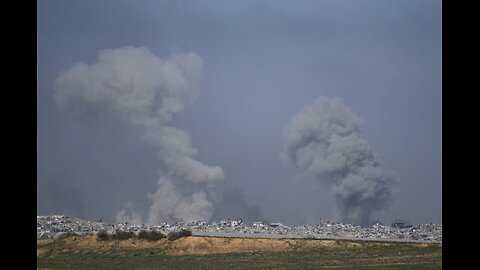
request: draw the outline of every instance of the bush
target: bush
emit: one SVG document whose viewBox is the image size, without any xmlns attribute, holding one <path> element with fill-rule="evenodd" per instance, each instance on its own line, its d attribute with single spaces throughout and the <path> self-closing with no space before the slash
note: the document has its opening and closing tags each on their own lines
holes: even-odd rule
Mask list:
<svg viewBox="0 0 480 270">
<path fill-rule="evenodd" d="M 97 240 L 102 241 L 106 241 L 110 239 L 112 237 L 107 233 L 108 232 L 104 230 L 100 230 L 97 234 Z"/>
<path fill-rule="evenodd" d="M 136 235 L 132 232 L 118 231 L 116 233 L 112 235 L 112 239 L 119 240 L 125 240 L 136 237 L 134 236 Z"/>
<path fill-rule="evenodd" d="M 147 231 L 143 230 L 139 233 L 138 237 L 132 232 L 118 231 L 114 232 L 116 233 L 110 234 L 104 230 L 102 230 L 97 233 L 97 240 L 101 241 L 114 240 L 125 240 L 134 238 L 145 239 L 149 241 L 155 241 L 166 237 L 166 235 L 156 231 Z"/>
<path fill-rule="evenodd" d="M 168 234 L 168 238 L 170 241 L 174 241 L 175 240 L 183 237 L 192 236 L 192 232 L 191 231 L 186 229 L 182 229 L 181 231 L 176 232 L 172 232 Z"/>
<path fill-rule="evenodd" d="M 145 239 L 149 241 L 156 241 L 166 237 L 167 236 L 159 232 L 155 231 L 147 231 L 143 230 L 139 232 L 138 237 L 138 238 L 143 239 Z"/>
<path fill-rule="evenodd" d="M 67 232 L 65 233 L 58 233 L 55 237 L 56 240 L 60 240 L 65 239 L 71 237 L 75 237 L 80 236 L 79 234 L 72 232 Z"/>
</svg>

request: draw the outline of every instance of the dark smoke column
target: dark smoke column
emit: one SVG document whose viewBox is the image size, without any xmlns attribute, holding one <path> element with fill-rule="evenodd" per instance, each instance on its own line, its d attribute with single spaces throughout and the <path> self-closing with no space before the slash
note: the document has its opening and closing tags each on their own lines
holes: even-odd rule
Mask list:
<svg viewBox="0 0 480 270">
<path fill-rule="evenodd" d="M 374 153 L 367 142 L 360 137 L 360 127 L 363 121 L 338 98 L 319 97 L 311 104 L 306 105 L 291 119 L 284 131 L 285 150 L 289 161 L 304 174 L 314 176 L 319 183 L 324 183 L 330 186 L 335 197 L 343 221 L 364 226 L 369 224 L 372 212 L 386 209 L 389 204 L 399 185 L 398 178 L 394 173 L 384 170 L 380 166 Z"/>
</svg>

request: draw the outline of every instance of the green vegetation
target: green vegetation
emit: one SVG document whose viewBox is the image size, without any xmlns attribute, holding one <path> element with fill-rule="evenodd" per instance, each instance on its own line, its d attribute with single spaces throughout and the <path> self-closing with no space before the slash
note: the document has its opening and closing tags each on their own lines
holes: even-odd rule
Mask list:
<svg viewBox="0 0 480 270">
<path fill-rule="evenodd" d="M 156 231 L 147 231 L 143 230 L 139 232 L 138 237 L 140 239 L 145 239 L 149 241 L 156 241 L 162 239 L 166 237 L 166 235 Z"/>
<path fill-rule="evenodd" d="M 125 240 L 129 239 L 134 238 L 137 236 L 132 232 L 117 231 L 111 236 L 113 240 Z"/>
<path fill-rule="evenodd" d="M 97 233 L 97 240 L 101 241 L 116 240 L 125 240 L 133 238 L 136 238 L 136 235 L 132 232 L 130 232 L 118 231 L 112 234 L 110 234 L 104 230 L 102 230 Z"/>
<path fill-rule="evenodd" d="M 56 235 L 55 240 L 61 240 L 71 237 L 78 237 L 82 236 L 78 234 L 73 232 L 68 232 L 64 233 L 60 233 Z"/>
<path fill-rule="evenodd" d="M 101 241 L 105 241 L 110 240 L 111 237 L 110 236 L 107 231 L 103 230 L 102 230 L 97 233 L 97 240 Z"/>
<path fill-rule="evenodd" d="M 192 236 L 192 232 L 191 231 L 186 229 L 182 229 L 181 231 L 175 232 L 170 232 L 168 235 L 168 240 L 173 241 L 180 238 L 190 236 Z"/>
<path fill-rule="evenodd" d="M 59 269 L 156 269 L 319 269 L 323 267 L 334 266 L 338 269 L 441 269 L 441 258 L 427 257 L 402 258 L 401 256 L 394 258 L 383 259 L 378 257 L 369 259 L 354 257 L 344 254 L 334 254 L 330 252 L 313 251 L 309 252 L 281 252 L 241 253 L 198 255 L 169 256 L 145 250 L 121 253 L 103 254 L 89 252 L 89 253 L 74 254 L 70 253 L 58 255 L 53 258 L 41 258 L 37 259 L 38 268 Z"/>
<path fill-rule="evenodd" d="M 97 241 L 120 240 L 125 240 L 134 238 L 143 239 L 150 241 L 156 241 L 167 237 L 167 236 L 159 232 L 155 231 L 149 231 L 143 230 L 139 232 L 138 236 L 131 232 L 118 231 L 112 234 L 110 234 L 104 230 L 102 230 L 97 233 Z M 192 236 L 192 231 L 185 229 L 180 230 L 182 231 L 168 233 L 168 240 L 173 241 L 183 237 Z M 67 236 L 62 235 L 62 239 L 66 238 L 71 236 L 69 232 L 68 234 L 63 234 Z M 79 235 L 73 234 L 77 237 Z"/>
</svg>

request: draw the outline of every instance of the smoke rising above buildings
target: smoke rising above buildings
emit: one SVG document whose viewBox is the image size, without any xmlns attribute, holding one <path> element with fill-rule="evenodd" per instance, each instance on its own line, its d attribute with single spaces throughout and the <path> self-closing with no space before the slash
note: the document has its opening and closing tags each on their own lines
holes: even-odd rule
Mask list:
<svg viewBox="0 0 480 270">
<path fill-rule="evenodd" d="M 367 141 L 361 138 L 360 128 L 362 124 L 362 120 L 338 98 L 319 97 L 310 104 L 301 109 L 290 121 L 284 131 L 285 152 L 288 159 L 297 169 L 305 175 L 311 175 L 320 183 L 330 185 L 343 221 L 366 226 L 370 221 L 373 212 L 386 209 L 391 201 L 399 185 L 398 177 L 393 173 L 381 168 L 374 153 Z"/>
<path fill-rule="evenodd" d="M 190 135 L 186 132 L 173 126 L 172 122 L 174 115 L 183 111 L 198 95 L 203 63 L 202 59 L 195 53 L 174 53 L 165 59 L 157 57 L 144 47 L 125 46 L 120 48 L 101 50 L 95 63 L 91 64 L 79 62 L 60 74 L 54 82 L 55 101 L 58 106 L 76 115 L 109 112 L 116 114 L 132 125 L 142 130 L 142 139 L 158 149 L 160 174 L 156 191 L 147 196 L 152 200 L 146 221 L 151 224 L 163 221 L 180 221 L 209 220 L 213 214 L 213 206 L 209 199 L 209 187 L 216 181 L 224 178 L 222 167 L 206 165 L 195 158 L 198 152 L 192 145 Z M 139 221 L 139 215 L 127 208 L 118 212 L 117 217 L 126 221 L 131 220 Z"/>
</svg>

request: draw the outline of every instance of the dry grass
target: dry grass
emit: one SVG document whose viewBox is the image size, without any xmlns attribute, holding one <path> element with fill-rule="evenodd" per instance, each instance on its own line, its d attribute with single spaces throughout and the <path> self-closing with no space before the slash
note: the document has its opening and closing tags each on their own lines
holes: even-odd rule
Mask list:
<svg viewBox="0 0 480 270">
<path fill-rule="evenodd" d="M 302 251 L 318 248 L 340 249 L 349 248 L 361 248 L 369 246 L 382 247 L 387 247 L 391 245 L 390 243 L 324 240 L 300 239 L 264 239 L 242 238 L 228 238 L 214 237 L 192 236 L 179 239 L 175 241 L 170 241 L 166 239 L 161 239 L 157 241 L 149 241 L 141 239 L 136 239 L 104 241 L 98 241 L 96 236 L 84 236 L 82 237 L 71 237 L 61 240 L 37 240 L 37 256 L 42 256 L 49 253 L 47 250 L 54 251 L 62 250 L 66 252 L 80 251 L 112 251 L 145 250 L 147 249 L 171 255 L 202 254 L 234 253 L 253 252 L 269 252 Z M 411 244 L 420 247 L 429 247 L 429 244 Z"/>
</svg>

